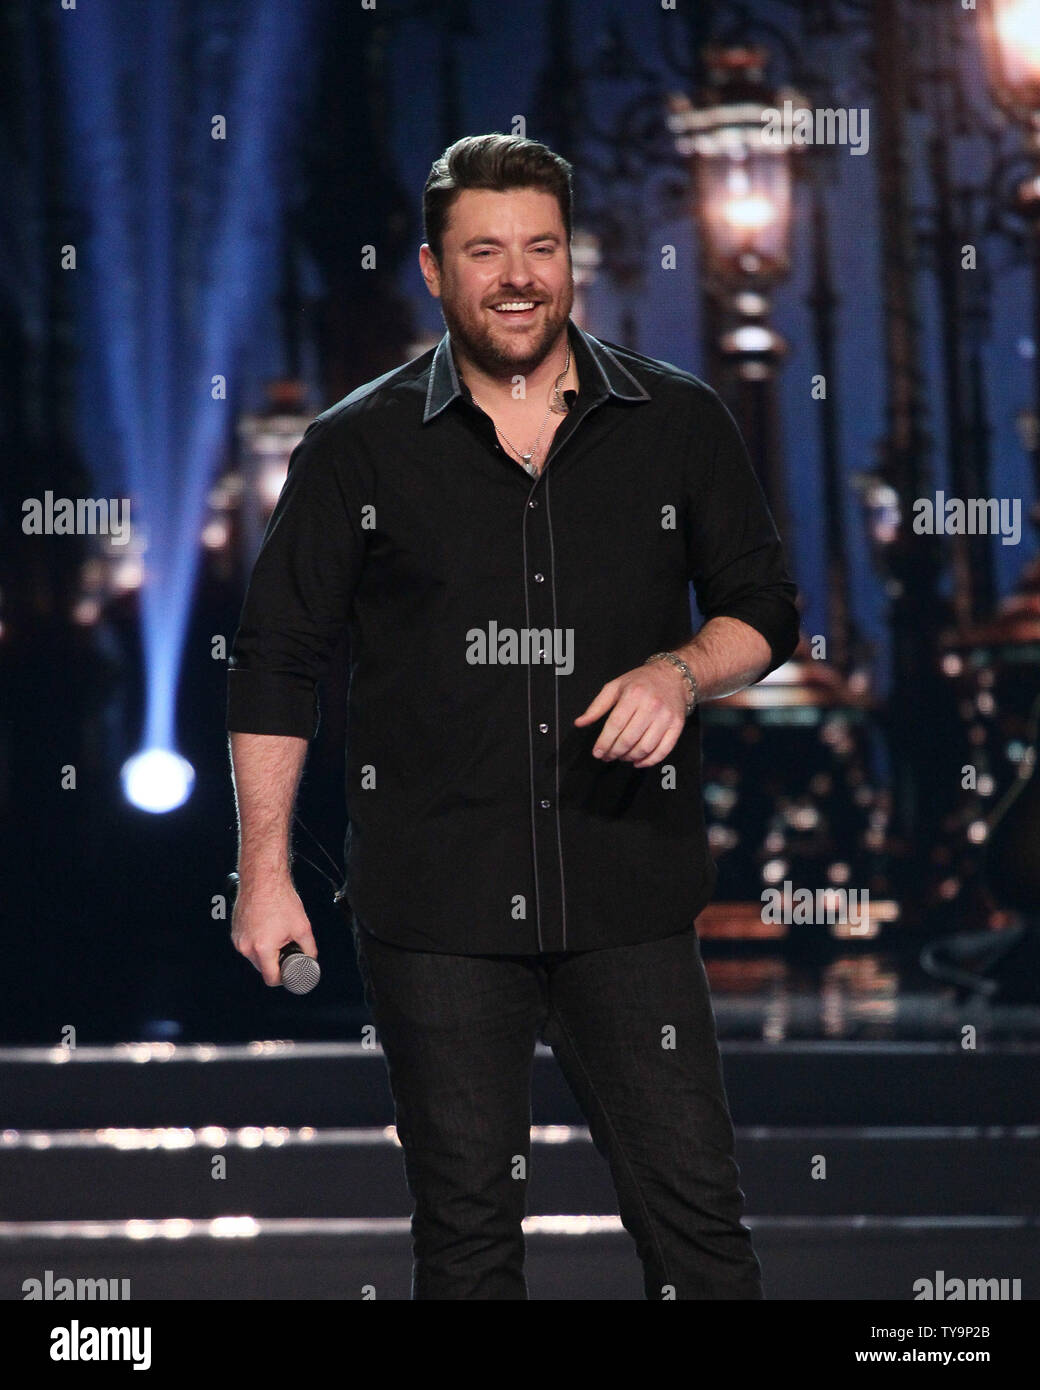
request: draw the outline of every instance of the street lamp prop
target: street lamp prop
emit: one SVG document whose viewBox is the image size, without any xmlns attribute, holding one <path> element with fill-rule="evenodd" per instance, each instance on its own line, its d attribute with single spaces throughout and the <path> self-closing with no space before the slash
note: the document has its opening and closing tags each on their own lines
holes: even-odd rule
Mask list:
<svg viewBox="0 0 1040 1390">
<path fill-rule="evenodd" d="M 789 539 L 785 490 L 781 470 L 775 400 L 775 374 L 786 353 L 786 343 L 770 322 L 770 291 L 789 274 L 792 185 L 792 147 L 773 136 L 766 114 L 786 99 L 794 105 L 804 104 L 792 90 L 773 91 L 763 81 L 767 52 L 759 46 L 707 47 L 704 58 L 709 82 L 704 101 L 696 106 L 682 93 L 670 96 L 668 122 L 678 152 L 693 161 L 694 210 L 699 233 L 702 278 L 718 312 L 714 350 L 734 382 L 738 417 L 781 535 Z"/>
<path fill-rule="evenodd" d="M 1001 106 L 1019 123 L 1031 128 L 1036 136 L 1040 138 L 1040 0 L 983 0 L 980 15 L 987 72 L 994 95 Z"/>
<path fill-rule="evenodd" d="M 1016 186 L 1016 210 L 1029 229 L 1033 282 L 1033 403 L 1020 437 L 1031 458 L 1034 486 L 1032 524 L 1040 530 L 1040 282 L 1040 0 L 983 0 L 980 11 L 983 54 L 988 81 L 995 102 L 1023 132 L 1028 173 Z M 1014 677 L 996 704 L 1010 715 L 1010 736 L 1017 745 L 1023 736 L 1035 691 L 1036 671 L 1040 658 L 1040 558 L 1029 562 L 1015 590 L 1001 601 L 994 616 L 948 639 L 947 669 L 958 675 L 963 668 L 972 674 L 998 666 Z"/>
<path fill-rule="evenodd" d="M 958 834 L 971 845 L 971 852 L 960 854 L 960 892 L 973 908 L 967 920 L 992 929 L 1008 925 L 1008 912 L 1024 914 L 1034 951 L 1040 948 L 1040 898 L 1036 889 L 1036 855 L 1024 852 L 1022 845 L 1040 843 L 1040 819 L 1035 768 L 1037 674 L 1040 669 L 1040 558 L 1029 561 L 1014 590 L 1002 599 L 990 616 L 944 637 L 943 670 L 954 682 L 976 779 L 966 790 L 954 822 Z M 1033 402 L 1019 420 L 1021 440 L 1031 460 L 1034 488 L 1031 522 L 1040 529 L 1040 277 L 1040 0 L 981 0 L 980 13 L 983 59 L 993 101 L 1023 133 L 1023 149 L 1005 164 L 1010 171 L 1021 161 L 1027 169 L 1015 188 L 1014 209 L 1027 229 L 1027 250 L 1032 266 Z M 1014 931 L 1004 931 L 1001 945 L 1018 943 Z M 995 811 L 994 794 L 1007 788 Z M 994 969 L 998 976 L 1004 965 L 995 960 Z"/>
<path fill-rule="evenodd" d="M 1033 278 L 1033 325 L 1034 419 L 1040 419 L 1040 0 L 983 0 L 980 13 L 985 65 L 994 101 L 1022 129 L 1030 172 L 1017 185 L 1017 209 L 1030 231 Z M 1026 442 L 1032 461 L 1034 488 L 1033 524 L 1040 529 L 1040 428 L 1033 427 Z M 1025 584 L 1040 612 L 1040 565 L 1034 564 L 1027 573 Z"/>
<path fill-rule="evenodd" d="M 706 274 L 722 292 L 753 288 L 764 291 L 787 276 L 790 268 L 789 247 L 790 232 L 791 178 L 788 147 L 767 137 L 761 104 L 736 102 L 691 110 L 688 120 L 696 162 L 696 205 L 700 213 Z M 716 60 L 716 71 L 754 61 L 744 49 L 734 55 L 722 54 Z"/>
<path fill-rule="evenodd" d="M 872 702 L 859 673 L 849 681 L 803 638 L 793 658 L 756 685 L 705 706 L 705 791 L 709 814 L 709 838 L 720 869 L 718 901 L 708 908 L 698 926 L 705 936 L 776 936 L 762 906 L 764 892 L 787 884 L 841 894 L 853 885 L 868 892 L 870 902 L 862 922 L 840 916 L 830 924 L 830 936 L 870 939 L 901 916 L 887 880 L 885 846 L 888 809 L 884 795 L 870 785 L 866 719 Z M 794 147 L 776 136 L 772 118 L 781 109 L 805 109 L 806 101 L 793 89 L 772 90 L 764 81 L 767 50 L 754 46 L 706 48 L 704 54 L 709 86 L 697 106 L 681 93 L 668 98 L 668 123 L 679 154 L 692 160 L 694 214 L 699 235 L 701 277 L 708 294 L 706 327 L 711 355 L 724 371 L 738 422 L 780 533 L 793 551 L 783 466 L 776 377 L 788 348 L 771 322 L 771 292 L 790 272 Z M 804 935 L 819 941 L 818 923 Z"/>
</svg>

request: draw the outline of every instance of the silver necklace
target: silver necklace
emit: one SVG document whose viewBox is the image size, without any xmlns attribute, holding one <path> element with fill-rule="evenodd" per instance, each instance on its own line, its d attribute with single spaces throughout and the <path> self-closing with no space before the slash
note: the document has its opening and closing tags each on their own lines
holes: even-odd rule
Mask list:
<svg viewBox="0 0 1040 1390">
<path fill-rule="evenodd" d="M 532 462 L 546 424 L 552 413 L 567 414 L 569 407 L 560 392 L 560 386 L 569 371 L 571 356 L 570 344 L 568 340 L 566 360 L 564 368 L 555 381 L 550 397 L 550 404 L 533 443 L 528 451 L 524 452 L 517 448 L 495 424 L 496 431 L 504 442 L 517 454 L 522 467 L 533 477 L 538 477 L 539 467 Z"/>
</svg>

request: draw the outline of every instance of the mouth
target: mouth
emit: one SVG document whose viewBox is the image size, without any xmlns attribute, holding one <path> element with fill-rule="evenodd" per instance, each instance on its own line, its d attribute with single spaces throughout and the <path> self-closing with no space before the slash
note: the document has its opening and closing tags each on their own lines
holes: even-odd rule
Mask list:
<svg viewBox="0 0 1040 1390">
<path fill-rule="evenodd" d="M 502 302 L 489 307 L 499 318 L 510 321 L 528 322 L 533 318 L 541 302 L 528 300 L 511 300 Z"/>
</svg>

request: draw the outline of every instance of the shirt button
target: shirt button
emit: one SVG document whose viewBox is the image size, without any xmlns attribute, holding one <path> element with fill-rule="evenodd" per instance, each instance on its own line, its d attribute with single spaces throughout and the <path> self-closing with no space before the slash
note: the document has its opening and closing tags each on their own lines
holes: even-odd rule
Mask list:
<svg viewBox="0 0 1040 1390">
<path fill-rule="evenodd" d="M 541 573 L 535 573 L 533 577 L 535 581 L 539 583 L 544 582 L 544 575 Z"/>
<path fill-rule="evenodd" d="M 536 508 L 540 505 L 537 499 L 531 499 L 528 504 L 530 508 Z"/>
<path fill-rule="evenodd" d="M 542 809 L 550 809 L 552 802 L 548 799 L 543 799 L 539 802 Z"/>
<path fill-rule="evenodd" d="M 547 723 L 543 722 L 538 725 L 538 727 L 540 732 L 544 734 L 548 733 L 549 727 Z"/>
</svg>

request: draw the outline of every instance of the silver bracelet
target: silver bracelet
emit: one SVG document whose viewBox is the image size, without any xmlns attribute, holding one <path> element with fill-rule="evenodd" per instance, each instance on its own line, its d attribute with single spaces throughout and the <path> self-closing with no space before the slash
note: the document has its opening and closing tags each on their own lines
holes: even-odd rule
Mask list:
<svg viewBox="0 0 1040 1390">
<path fill-rule="evenodd" d="M 696 681 L 687 663 L 674 653 L 665 651 L 656 653 L 647 658 L 643 664 L 648 664 L 656 660 L 666 660 L 679 669 L 687 682 L 690 690 L 686 712 L 687 719 L 697 704 L 699 693 Z"/>
</svg>

